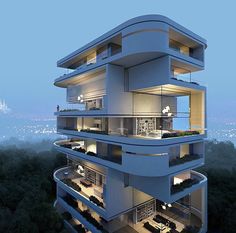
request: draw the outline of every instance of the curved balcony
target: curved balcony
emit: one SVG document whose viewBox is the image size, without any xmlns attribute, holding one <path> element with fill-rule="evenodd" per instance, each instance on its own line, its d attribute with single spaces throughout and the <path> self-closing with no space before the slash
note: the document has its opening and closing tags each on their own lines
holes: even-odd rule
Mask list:
<svg viewBox="0 0 236 233">
<path fill-rule="evenodd" d="M 204 162 L 204 158 L 199 155 L 187 155 L 181 158 L 170 160 L 170 157 L 168 153 L 152 153 L 146 154 L 126 152 L 120 147 L 120 157 L 109 155 L 111 156 L 102 156 L 94 152 L 98 151 L 100 145 L 93 144 L 93 149 L 96 151 L 93 152 L 89 151 L 89 147 L 84 146 L 86 140 L 76 141 L 65 140 L 61 140 L 54 143 L 54 145 L 58 151 L 75 156 L 100 165 L 111 168 L 134 175 L 150 177 L 161 176 L 165 176 L 169 174 L 197 167 Z M 80 143 L 84 145 L 82 147 Z"/>
<path fill-rule="evenodd" d="M 200 173 L 195 171 L 191 170 L 190 175 L 190 177 L 177 184 L 173 185 L 170 186 L 170 199 L 173 201 L 177 200 L 185 196 L 190 193 L 191 193 L 207 184 L 207 177 Z"/>
<path fill-rule="evenodd" d="M 102 230 L 98 229 L 95 225 L 91 223 L 83 216 L 83 212 L 80 209 L 73 207 L 69 204 L 62 198 L 58 198 L 58 204 L 61 206 L 73 216 L 77 219 L 90 231 L 96 233 L 102 233 Z"/>
<path fill-rule="evenodd" d="M 192 160 L 186 160 L 186 162 L 182 161 L 175 165 L 170 166 L 170 157 L 168 153 L 152 154 L 141 154 L 123 153 L 122 156 L 122 167 L 127 173 L 140 176 L 148 176 L 152 177 L 159 176 L 167 176 L 168 174 L 175 173 L 181 171 L 187 170 L 188 169 L 192 169 L 201 165 L 204 161 L 203 157 L 199 155 L 199 156 L 194 157 L 196 158 Z M 188 155 L 186 155 L 186 157 L 191 157 Z M 183 159 L 178 159 L 181 160 L 185 160 Z"/>
<path fill-rule="evenodd" d="M 58 133 L 66 135 L 68 135 L 86 138 L 92 138 L 96 140 L 100 140 L 108 143 L 110 142 L 114 142 L 126 145 L 143 146 L 166 146 L 175 144 L 179 143 L 190 142 L 200 140 L 206 137 L 205 134 L 190 134 L 176 136 L 174 135 L 168 137 L 165 136 L 164 138 L 156 137 L 141 136 L 135 135 L 110 134 L 108 136 L 108 133 L 102 131 L 98 131 L 96 132 L 92 130 L 88 131 L 89 130 L 83 131 L 79 131 L 76 129 L 63 128 L 58 128 Z"/>
<path fill-rule="evenodd" d="M 85 180 L 83 176 L 82 176 L 70 167 L 65 167 L 55 171 L 53 176 L 55 181 L 62 189 L 69 193 L 76 198 L 84 203 L 89 206 L 102 216 L 106 217 L 105 202 L 103 198 L 103 188 L 99 187 L 94 184 L 86 185 L 89 182 L 85 182 Z"/>
<path fill-rule="evenodd" d="M 89 150 L 89 148 L 86 148 L 80 144 L 80 141 L 74 142 L 76 141 L 72 142 L 69 140 L 62 140 L 54 142 L 54 145 L 55 149 L 63 153 L 68 154 L 72 156 L 81 158 L 87 161 L 98 164 L 99 165 L 112 168 L 118 170 L 122 170 L 122 159 L 120 155 L 120 157 L 108 156 L 104 155 L 99 155 Z M 81 140 L 82 143 L 87 140 Z M 93 146 L 96 148 L 96 145 Z"/>
</svg>

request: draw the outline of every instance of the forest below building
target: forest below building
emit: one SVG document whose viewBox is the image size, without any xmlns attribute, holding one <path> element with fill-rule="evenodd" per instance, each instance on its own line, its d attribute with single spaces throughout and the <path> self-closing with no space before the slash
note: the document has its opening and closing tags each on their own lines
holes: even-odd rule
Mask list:
<svg viewBox="0 0 236 233">
<path fill-rule="evenodd" d="M 29 144 L 33 146 L 29 148 L 24 148 L 11 145 L 4 146 L 0 146 L 0 233 L 65 233 L 66 231 L 63 226 L 63 219 L 58 215 L 53 206 L 56 196 L 56 186 L 53 180 L 53 174 L 54 170 L 66 164 L 66 157 L 58 153 L 52 149 L 40 150 L 39 145 Z M 233 143 L 229 142 L 208 141 L 206 144 L 206 164 L 197 170 L 207 175 L 208 179 L 208 223 L 209 233 L 236 233 L 236 149 Z"/>
</svg>

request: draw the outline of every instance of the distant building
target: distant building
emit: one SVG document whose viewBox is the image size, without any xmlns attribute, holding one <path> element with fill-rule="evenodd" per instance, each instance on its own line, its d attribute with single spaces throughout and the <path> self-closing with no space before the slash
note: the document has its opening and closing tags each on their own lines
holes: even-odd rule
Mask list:
<svg viewBox="0 0 236 233">
<path fill-rule="evenodd" d="M 204 69 L 204 51 L 207 46 L 204 39 L 168 18 L 158 15 L 148 15 L 134 18 L 122 24 L 58 61 L 58 67 L 66 68 L 70 71 L 56 79 L 54 85 L 66 89 L 68 107 L 63 107 L 63 103 L 59 103 L 61 109 L 55 113 L 57 117 L 57 130 L 59 134 L 66 135 L 69 139 L 55 142 L 55 148 L 66 155 L 68 160 L 67 167 L 59 169 L 54 173 L 54 179 L 57 184 L 57 198 L 55 205 L 64 218 L 67 228 L 72 232 L 103 232 L 148 232 L 180 232 L 186 227 L 190 226 L 203 233 L 207 232 L 207 180 L 205 176 L 191 169 L 204 165 L 204 140 L 206 136 L 206 88 L 191 78 L 191 74 Z"/>
<path fill-rule="evenodd" d="M 7 113 L 11 110 L 10 109 L 7 105 L 5 101 L 6 100 L 1 100 L 0 98 L 0 113 Z"/>
</svg>

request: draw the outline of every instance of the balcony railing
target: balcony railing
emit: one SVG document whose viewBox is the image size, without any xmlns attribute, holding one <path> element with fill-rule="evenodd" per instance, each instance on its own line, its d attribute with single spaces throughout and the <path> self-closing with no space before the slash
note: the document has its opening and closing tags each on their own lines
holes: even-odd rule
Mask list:
<svg viewBox="0 0 236 233">
<path fill-rule="evenodd" d="M 135 138 L 154 139 L 164 139 L 181 137 L 188 136 L 192 136 L 201 134 L 201 132 L 194 130 L 169 130 L 156 130 L 151 132 L 147 134 L 145 133 L 137 135 L 138 134 L 132 134 L 128 133 L 128 129 L 125 128 L 116 130 L 115 132 L 114 130 L 112 131 L 110 130 L 109 132 L 104 130 L 94 129 L 86 128 L 88 129 L 79 129 L 71 127 L 59 127 L 58 130 L 70 130 L 80 132 L 98 134 L 105 135 L 109 135 L 126 137 Z"/>
<path fill-rule="evenodd" d="M 100 102 L 102 103 L 94 105 L 88 104 L 88 101 L 83 101 L 83 103 L 76 103 L 78 102 L 73 103 L 65 104 L 61 106 L 58 105 L 56 111 L 57 112 L 61 112 L 61 113 L 65 112 L 82 111 L 90 111 L 103 110 L 104 108 L 102 101 Z"/>
<path fill-rule="evenodd" d="M 192 186 L 199 183 L 200 181 L 197 179 L 190 178 L 188 179 L 187 179 L 178 184 L 176 184 L 171 186 L 171 194 L 173 194 L 183 191 L 183 190 Z"/>
<path fill-rule="evenodd" d="M 91 190 L 95 190 L 97 187 L 96 185 L 92 184 L 91 183 L 89 187 L 84 186 L 83 184 L 84 178 L 76 172 L 71 168 L 70 167 L 66 167 L 59 170 L 54 173 L 54 176 L 70 188 L 78 193 L 83 197 L 90 201 L 97 206 L 103 209 L 105 209 L 105 205 L 101 197 L 96 197 L 93 195 L 91 195 Z M 88 190 L 89 188 L 89 192 Z"/>
<path fill-rule="evenodd" d="M 200 61 L 203 61 L 203 55 L 204 51 L 203 47 L 199 45 L 199 46 L 195 48 L 189 47 L 177 41 L 170 39 L 169 42 L 169 48 L 172 50 L 189 57 L 196 59 Z"/>
<path fill-rule="evenodd" d="M 105 160 L 119 164 L 123 163 L 122 162 L 122 157 L 120 156 L 113 156 L 110 152 L 108 157 L 108 153 L 107 151 L 107 155 L 101 155 L 94 152 L 88 150 L 83 146 L 81 146 L 79 140 L 77 143 L 76 141 L 72 142 L 66 140 L 64 141 L 60 141 L 55 143 L 56 146 L 61 146 L 59 147 L 65 148 L 72 151 L 81 153 L 87 156 L 93 157 Z M 120 151 L 121 153 L 121 148 Z M 84 144 L 84 141 L 83 142 Z"/>
<path fill-rule="evenodd" d="M 198 154 L 187 154 L 182 157 L 179 157 L 172 159 L 169 161 L 169 166 L 171 166 L 169 167 L 174 166 L 186 163 L 187 162 L 194 161 L 192 160 L 197 160 L 201 158 L 203 158 L 203 156 Z"/>
<path fill-rule="evenodd" d="M 90 214 L 88 210 L 82 210 L 78 207 L 78 203 L 76 199 L 74 199 L 71 195 L 67 194 L 67 195 L 61 198 L 63 204 L 64 201 L 71 209 L 71 213 L 73 210 L 73 214 L 75 212 L 79 215 L 81 219 L 80 221 L 87 222 L 89 223 L 91 230 L 94 229 L 94 232 L 104 233 L 108 233 L 98 221 Z"/>
<path fill-rule="evenodd" d="M 206 177 L 203 175 L 195 171 L 191 171 L 190 176 L 190 178 L 188 178 L 179 183 L 175 184 L 172 184 L 171 187 L 171 193 L 172 195 L 183 191 L 186 189 L 191 187 L 197 184 L 198 184 L 203 181 L 206 180 Z"/>
<path fill-rule="evenodd" d="M 197 80 L 192 79 L 190 74 L 188 77 L 187 75 L 183 75 L 179 74 L 181 75 L 175 75 L 171 77 L 172 80 L 179 81 L 184 83 L 188 83 L 196 85 L 196 86 L 203 85 L 202 81 L 201 83 Z"/>
</svg>

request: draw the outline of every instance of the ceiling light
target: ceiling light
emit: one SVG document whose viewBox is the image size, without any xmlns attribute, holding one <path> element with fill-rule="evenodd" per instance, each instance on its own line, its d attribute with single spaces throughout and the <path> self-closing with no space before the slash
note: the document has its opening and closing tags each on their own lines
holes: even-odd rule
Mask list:
<svg viewBox="0 0 236 233">
<path fill-rule="evenodd" d="M 160 206 L 162 207 L 162 209 L 166 210 L 166 206 L 164 205 Z"/>
</svg>

